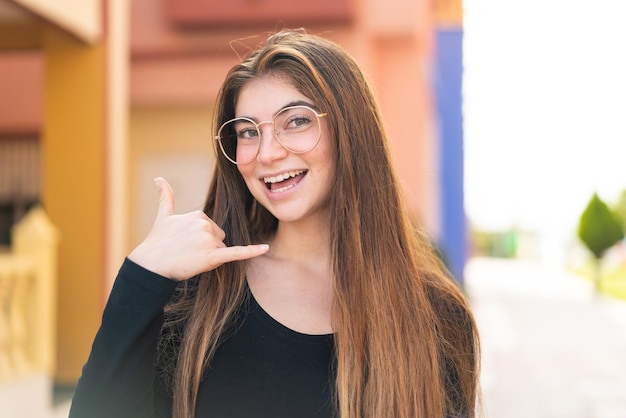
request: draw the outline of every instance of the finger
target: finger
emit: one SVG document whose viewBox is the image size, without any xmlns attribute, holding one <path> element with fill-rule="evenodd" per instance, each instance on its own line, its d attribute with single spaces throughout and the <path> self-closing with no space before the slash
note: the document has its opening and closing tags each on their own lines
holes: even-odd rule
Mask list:
<svg viewBox="0 0 626 418">
<path fill-rule="evenodd" d="M 238 246 L 226 247 L 217 249 L 214 253 L 215 258 L 212 260 L 217 266 L 228 262 L 250 259 L 261 255 L 267 252 L 270 246 L 266 244 L 256 244 L 258 245 Z"/>
<path fill-rule="evenodd" d="M 174 214 L 174 193 L 171 187 L 167 181 L 161 177 L 154 178 L 154 180 L 159 190 L 159 204 L 157 214 L 157 219 L 172 215 Z"/>
</svg>

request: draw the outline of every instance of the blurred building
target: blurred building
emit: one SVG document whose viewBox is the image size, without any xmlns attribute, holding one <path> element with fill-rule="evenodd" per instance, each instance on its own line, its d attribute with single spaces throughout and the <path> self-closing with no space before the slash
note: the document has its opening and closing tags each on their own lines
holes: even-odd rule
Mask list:
<svg viewBox="0 0 626 418">
<path fill-rule="evenodd" d="M 314 2 L 294 2 L 287 0 L 230 1 L 206 0 L 68 0 L 52 2 L 44 0 L 0 0 L 0 241 L 1 245 L 9 245 L 9 226 L 39 200 L 60 232 L 58 261 L 56 381 L 71 384 L 76 381 L 89 352 L 108 292 L 122 258 L 145 236 L 153 221 L 158 200 L 152 179 L 157 175 L 165 177 L 176 191 L 177 212 L 201 209 L 212 171 L 212 104 L 225 73 L 244 53 L 277 29 L 302 27 L 333 40 L 345 47 L 365 69 L 377 92 L 392 143 L 392 149 L 413 215 L 440 247 L 454 275 L 461 280 L 465 246 L 462 176 L 461 61 L 462 22 L 461 0 L 404 0 L 391 3 L 385 0 L 318 0 Z"/>
</svg>

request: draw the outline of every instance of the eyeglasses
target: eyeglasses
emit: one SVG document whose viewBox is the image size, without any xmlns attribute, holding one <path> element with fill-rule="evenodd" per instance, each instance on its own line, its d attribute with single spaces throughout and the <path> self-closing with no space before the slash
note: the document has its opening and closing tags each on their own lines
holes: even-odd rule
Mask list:
<svg viewBox="0 0 626 418">
<path fill-rule="evenodd" d="M 273 124 L 273 133 L 275 138 L 284 148 L 293 153 L 300 154 L 313 150 L 317 145 L 321 137 L 321 127 L 320 118 L 327 116 L 327 113 L 319 113 L 307 106 L 299 105 L 284 108 L 276 114 L 273 120 L 257 122 L 245 117 L 236 118 L 228 121 L 221 125 L 215 138 L 219 143 L 220 148 L 225 157 L 234 164 L 246 164 L 254 160 L 258 154 L 260 148 L 261 134 L 260 126 L 269 123 Z"/>
</svg>

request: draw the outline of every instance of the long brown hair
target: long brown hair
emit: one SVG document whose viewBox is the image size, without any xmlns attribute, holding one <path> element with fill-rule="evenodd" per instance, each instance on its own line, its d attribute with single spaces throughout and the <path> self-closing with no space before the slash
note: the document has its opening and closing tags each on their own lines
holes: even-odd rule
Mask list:
<svg viewBox="0 0 626 418">
<path fill-rule="evenodd" d="M 424 418 L 451 416 L 473 417 L 478 391 L 479 350 L 477 331 L 469 306 L 460 289 L 448 277 L 425 236 L 412 226 L 401 195 L 398 179 L 392 165 L 387 139 L 376 100 L 368 83 L 358 65 L 343 49 L 328 40 L 299 31 L 282 31 L 269 37 L 266 43 L 229 71 L 218 95 L 213 124 L 219 126 L 234 115 L 239 92 L 249 80 L 271 74 L 283 76 L 322 111 L 328 113 L 329 136 L 335 149 L 336 182 L 330 195 L 330 225 L 333 278 L 333 322 L 336 359 L 335 397 L 338 415 L 343 418 L 377 417 Z M 222 335 L 246 295 L 246 262 L 233 262 L 201 275 L 200 279 L 186 282 L 177 302 L 167 306 L 168 320 L 164 329 L 185 323 L 179 344 L 173 384 L 174 418 L 193 417 L 202 372 L 210 362 Z M 217 149 L 217 164 L 204 211 L 226 232 L 226 245 L 244 245 L 261 242 L 276 229 L 278 221 L 252 198 L 235 166 L 226 160 Z"/>
</svg>

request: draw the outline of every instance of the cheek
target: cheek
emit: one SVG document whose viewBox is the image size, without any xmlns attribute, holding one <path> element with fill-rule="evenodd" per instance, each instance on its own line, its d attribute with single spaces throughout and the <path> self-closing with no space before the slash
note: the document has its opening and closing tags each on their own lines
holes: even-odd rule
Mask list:
<svg viewBox="0 0 626 418">
<path fill-rule="evenodd" d="M 250 190 L 251 186 L 255 180 L 253 177 L 253 171 L 251 167 L 247 167 L 247 165 L 238 165 L 237 168 L 244 181 Z"/>
<path fill-rule="evenodd" d="M 329 164 L 333 164 L 334 160 L 333 156 L 336 154 L 335 146 L 328 133 L 324 130 L 320 139 L 319 143 L 313 151 L 318 155 L 322 156 Z"/>
<path fill-rule="evenodd" d="M 241 165 L 236 165 L 237 169 L 242 177 L 245 179 L 246 179 L 251 176 L 252 168 L 248 166 L 250 166 L 250 164 L 245 164 Z"/>
<path fill-rule="evenodd" d="M 334 157 L 331 153 L 327 153 L 325 149 L 324 152 L 320 152 L 317 157 L 316 171 L 319 177 L 317 177 L 325 186 L 325 193 L 329 193 L 333 191 L 336 180 L 335 176 L 336 172 Z"/>
<path fill-rule="evenodd" d="M 325 142 L 320 144 L 319 153 L 317 157 L 320 164 L 329 175 L 334 176 L 335 172 L 335 150 L 331 146 L 330 141 Z"/>
</svg>

